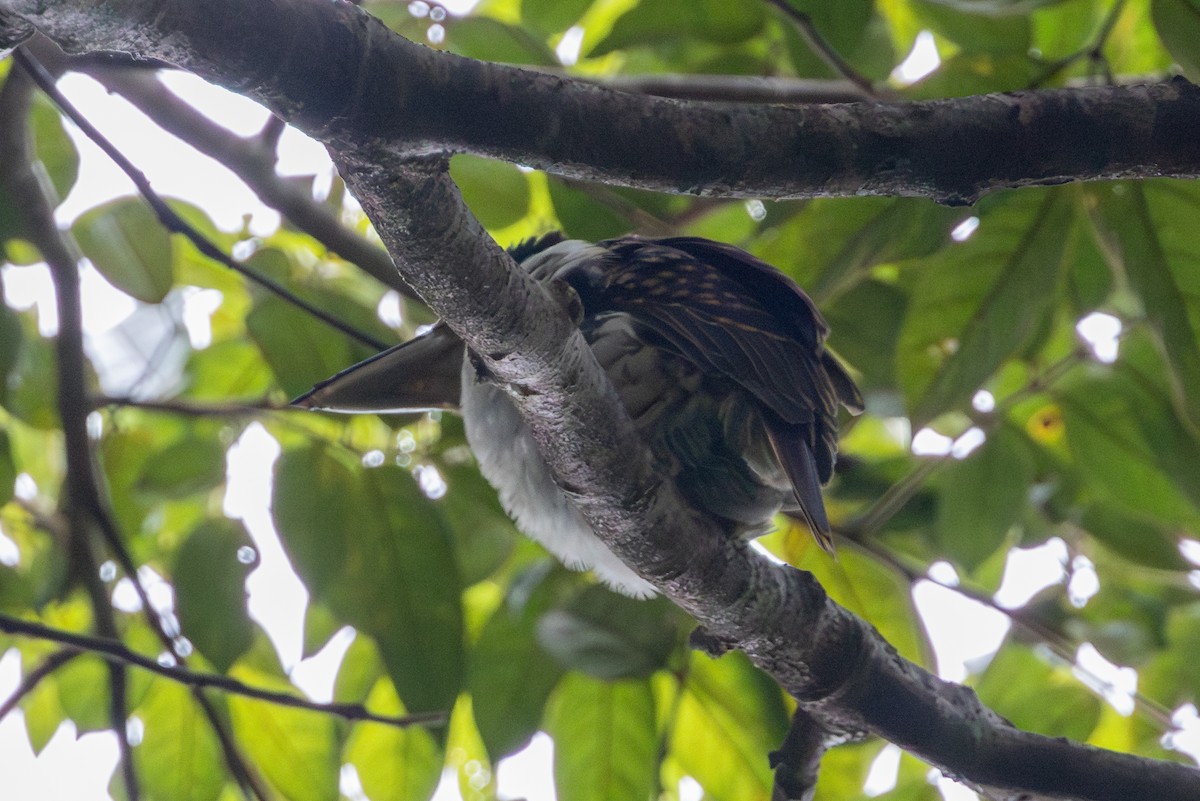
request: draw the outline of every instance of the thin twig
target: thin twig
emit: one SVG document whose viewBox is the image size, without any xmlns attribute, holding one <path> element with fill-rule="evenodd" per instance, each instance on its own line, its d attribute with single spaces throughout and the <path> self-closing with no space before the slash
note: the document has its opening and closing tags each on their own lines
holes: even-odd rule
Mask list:
<svg viewBox="0 0 1200 801">
<path fill-rule="evenodd" d="M 259 416 L 266 412 L 288 411 L 290 407 L 280 405 L 267 399 L 249 402 L 220 404 L 196 403 L 178 399 L 164 400 L 146 400 L 123 397 L 101 395 L 93 398 L 91 404 L 93 409 L 112 407 L 133 408 L 187 417 L 234 417 Z"/>
<path fill-rule="evenodd" d="M 835 72 L 858 87 L 870 98 L 877 99 L 879 94 L 872 81 L 853 68 L 829 43 L 816 28 L 810 15 L 793 7 L 787 0 L 765 0 L 793 20 L 802 36 L 817 55 Z"/>
<path fill-rule="evenodd" d="M 1105 17 L 1093 41 L 1077 51 L 1050 63 L 1044 71 L 1029 84 L 1027 88 L 1034 89 L 1041 87 L 1082 58 L 1087 58 L 1094 63 L 1100 63 L 1106 74 L 1106 83 L 1113 84 L 1114 80 L 1103 52 L 1103 48 L 1116 24 L 1125 4 L 1125 0 L 1116 0 Z"/>
<path fill-rule="evenodd" d="M 0 721 L 7 717 L 17 706 L 23 698 L 35 689 L 41 681 L 72 660 L 83 652 L 73 648 L 63 648 L 47 657 L 42 663 L 26 674 L 14 692 L 0 704 Z"/>
<path fill-rule="evenodd" d="M 142 669 L 197 689 L 208 688 L 277 705 L 337 716 L 345 720 L 372 722 L 399 728 L 414 726 L 442 726 L 448 721 L 445 712 L 430 712 L 393 716 L 371 712 L 361 704 L 343 703 L 320 703 L 287 693 L 252 686 L 227 676 L 198 672 L 179 665 L 166 665 L 130 649 L 118 640 L 79 634 L 16 618 L 0 613 L 0 630 L 8 634 L 55 642 L 77 651 L 96 655 L 111 662 Z"/>
<path fill-rule="evenodd" d="M 129 66 L 113 67 L 93 68 L 90 73 L 108 89 L 118 93 L 136 106 L 161 128 L 234 171 L 265 204 L 279 211 L 291 224 L 377 280 L 408 298 L 416 299 L 415 293 L 404 283 L 385 248 L 342 225 L 333 209 L 313 199 L 311 192 L 275 172 L 274 143 L 284 126 L 278 117 L 272 116 L 259 134 L 251 139 L 242 138 L 216 123 L 173 93 L 147 70 Z"/>
<path fill-rule="evenodd" d="M 146 592 L 104 497 L 93 460 L 86 421 L 91 409 L 86 393 L 87 377 L 83 347 L 82 307 L 77 266 L 79 258 L 77 245 L 54 224 L 51 201 L 30 168 L 25 175 L 18 173 L 9 180 L 24 180 L 16 196 L 26 198 L 24 212 L 30 234 L 50 269 L 55 283 L 60 328 L 56 341 L 58 380 L 58 405 L 66 455 L 67 471 L 63 495 L 72 555 L 92 601 L 101 635 L 116 637 L 116 626 L 107 592 L 98 581 L 98 561 L 87 534 L 94 529 L 130 579 L 153 631 L 172 653 L 175 647 Z M 194 691 L 196 700 L 225 748 L 225 761 L 246 795 L 266 799 L 268 793 L 243 760 L 217 711 L 198 689 Z M 132 800 L 139 796 L 126 731 L 124 667 L 112 667 L 112 724 L 120 746 L 127 790 Z M 17 51 L 19 63 L 31 62 Z M 31 153 L 28 146 L 10 152 Z M 26 69 L 21 75 L 35 76 Z"/>
<path fill-rule="evenodd" d="M 72 470 L 72 463 L 83 459 L 91 467 L 85 412 L 74 414 L 83 402 L 83 342 L 79 277 L 76 267 L 77 257 L 71 243 L 59 232 L 54 222 L 51 198 L 32 168 L 32 145 L 27 122 L 33 99 L 33 85 L 27 71 L 11 72 L 0 96 L 0 118 L 6 122 L 0 134 L 0 151 L 16 157 L 3 177 L 8 191 L 23 201 L 18 212 L 24 225 L 23 233 L 36 245 L 49 266 L 55 285 L 55 300 L 60 323 L 55 345 L 58 366 L 57 405 L 63 428 L 68 470 L 61 501 L 63 514 L 68 521 L 66 542 L 71 576 L 81 579 L 92 604 L 95 629 L 103 636 L 116 636 L 116 621 L 106 591 L 98 575 L 98 562 L 86 518 L 91 471 Z M 138 801 L 141 795 L 126 726 L 128 714 L 125 666 L 109 665 L 109 722 L 117 741 L 125 794 L 132 801 Z"/>
<path fill-rule="evenodd" d="M 304 300 L 279 283 L 250 269 L 246 265 L 226 254 L 199 231 L 176 213 L 152 187 L 145 175 L 135 166 L 58 91 L 53 78 L 33 57 L 19 49 L 14 54 L 17 61 L 30 75 L 44 93 L 132 180 L 140 193 L 167 230 L 183 235 L 204 255 L 224 265 L 333 328 L 362 343 L 377 350 L 385 350 L 389 345 L 344 322 Z"/>
</svg>

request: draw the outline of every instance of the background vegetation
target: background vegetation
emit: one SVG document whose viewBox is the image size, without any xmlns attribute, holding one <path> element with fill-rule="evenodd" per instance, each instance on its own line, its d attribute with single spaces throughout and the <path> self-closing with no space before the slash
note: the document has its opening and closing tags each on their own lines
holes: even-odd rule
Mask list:
<svg viewBox="0 0 1200 801">
<path fill-rule="evenodd" d="M 468 800 L 494 796 L 494 765 L 543 729 L 553 738 L 559 799 L 682 797 L 699 785 L 706 799 L 766 799 L 772 782 L 766 756 L 784 737 L 791 700 L 737 652 L 714 660 L 686 649 L 687 619 L 665 601 L 629 602 L 563 569 L 515 533 L 473 465 L 455 416 L 333 418 L 284 410 L 287 398 L 432 320 L 418 302 L 400 299 L 401 315 L 380 315 L 400 285 L 372 260 L 367 222 L 337 181 L 314 202 L 310 180 L 284 184 L 269 173 L 277 125 L 246 141 L 218 132 L 206 143 L 188 112 L 151 93 L 140 101 L 232 167 L 293 220 L 267 235 L 219 230 L 199 208 L 170 205 L 209 242 L 354 329 L 351 337 L 169 234 L 142 198 L 128 197 L 88 210 L 69 229 L 80 251 L 107 280 L 168 323 L 138 330 L 147 369 L 122 376 L 83 343 L 66 274 L 54 273 L 60 300 L 57 339 L 32 310 L 0 309 L 0 613 L 63 632 L 94 633 L 147 660 L 281 693 L 296 693 L 263 629 L 247 612 L 245 582 L 258 556 L 242 522 L 224 513 L 229 446 L 256 424 L 283 448 L 274 469 L 273 518 L 291 563 L 311 594 L 305 617 L 305 654 L 317 653 L 342 626 L 359 632 L 338 668 L 334 709 L 298 709 L 232 692 L 201 691 L 143 669 L 118 669 L 66 642 L 0 634 L 0 650 L 18 649 L 27 681 L 1 711 L 20 706 L 35 750 L 67 719 L 86 732 L 136 720 L 133 755 L 143 797 L 202 801 L 252 794 L 303 801 L 338 798 L 341 765 L 352 764 L 371 801 L 427 798 L 448 765 Z M 1060 186 L 996 193 L 965 209 L 907 197 L 725 202 L 587 185 L 462 155 L 451 171 L 479 220 L 504 245 L 555 227 L 584 240 L 626 234 L 705 236 L 737 244 L 786 271 L 810 291 L 833 326 L 832 346 L 859 374 L 869 412 L 846 426 L 841 469 L 827 496 L 832 520 L 844 533 L 834 562 L 787 526 L 762 542 L 777 556 L 815 573 L 833 598 L 874 624 L 905 657 L 935 668 L 911 592 L 929 573 L 990 605 L 1012 550 L 1061 542 L 1063 577 L 1008 614 L 1014 626 L 999 651 L 968 678 L 986 703 L 1023 728 L 1167 760 L 1183 758 L 1169 747 L 1200 684 L 1200 185 L 1169 180 Z M 474 58 L 563 70 L 594 78 L 730 75 L 827 79 L 823 91 L 921 98 L 1200 74 L 1200 8 L 1194 0 L 891 0 L 785 4 L 750 0 L 485 0 L 463 18 L 428 3 L 363 2 L 403 36 Z M 2 126 L 30 125 L 33 151 L 0 150 L 0 238 L 6 279 L 45 261 L 45 236 L 27 223 L 33 200 L 11 176 L 35 161 L 59 198 L 75 183 L 78 157 L 58 111 L 42 96 Z M 866 740 L 827 755 L 816 798 L 856 799 L 883 743 Z M 1139 676 L 1131 714 L 1101 700 L 1105 689 L 1073 666 L 1084 644 Z M 924 31 L 935 41 L 941 66 L 911 87 L 888 79 Z M 922 764 L 905 755 L 890 800 L 938 798 Z M 170 602 L 113 604 L 114 592 L 135 572 L 143 585 L 167 582 Z M 63 67 L 88 72 L 139 102 L 121 74 L 145 68 L 84 61 Z M 200 291 L 212 300 L 208 340 L 189 337 L 184 311 Z M 372 714 L 434 713 L 429 727 L 358 721 Z M 1088 318 L 1111 326 L 1109 350 L 1081 338 L 1078 324 Z M 318 203 L 348 230 L 333 234 L 302 215 Z M 97 472 L 72 449 L 85 420 Z M 87 375 L 85 408 L 59 389 Z M 12 58 L 0 64 L 10 98 L 18 75 Z"/>
</svg>

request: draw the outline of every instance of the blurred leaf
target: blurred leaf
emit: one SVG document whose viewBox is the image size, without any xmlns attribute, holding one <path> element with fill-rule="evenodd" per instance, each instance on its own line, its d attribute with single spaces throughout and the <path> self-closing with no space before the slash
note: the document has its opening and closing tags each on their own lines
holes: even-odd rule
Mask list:
<svg viewBox="0 0 1200 801">
<path fill-rule="evenodd" d="M 9 436 L 6 430 L 0 428 L 0 507 L 12 499 L 17 472 L 13 459 Z"/>
<path fill-rule="evenodd" d="M 1077 470 L 1093 488 L 1097 496 L 1126 510 L 1171 525 L 1194 527 L 1200 524 L 1200 507 L 1189 502 L 1163 467 L 1162 457 L 1174 455 L 1181 461 L 1194 463 L 1200 456 L 1174 446 L 1160 455 L 1159 449 L 1164 437 L 1153 430 L 1170 426 L 1170 417 L 1160 415 L 1147 419 L 1146 424 L 1157 441 L 1152 445 L 1140 423 L 1143 408 L 1154 409 L 1153 396 L 1136 391 L 1133 383 L 1108 376 L 1090 375 L 1066 384 L 1060 400 L 1067 442 Z M 1180 445 L 1195 441 L 1177 428 L 1181 435 Z"/>
<path fill-rule="evenodd" d="M 255 630 L 248 616 L 245 580 L 255 565 L 240 558 L 239 549 L 251 547 L 249 537 L 239 521 L 213 519 L 201 524 L 185 539 L 176 552 L 172 578 L 177 612 L 183 633 L 219 672 L 226 672 L 253 643 Z"/>
<path fill-rule="evenodd" d="M 655 775 L 658 758 L 654 700 L 648 682 L 635 680 L 608 682 L 578 674 L 568 674 L 559 685 L 547 713 L 546 730 L 554 740 L 554 771 L 556 794 L 560 801 L 605 801 L 651 797 L 656 787 Z"/>
<path fill-rule="evenodd" d="M 1194 232 L 1195 215 L 1200 212 L 1200 191 L 1166 182 L 1150 184 L 1118 184 L 1092 190 L 1091 195 L 1097 202 L 1096 224 L 1102 238 L 1112 243 L 1128 280 L 1141 299 L 1143 310 L 1160 341 L 1181 399 L 1194 425 L 1200 425 L 1200 397 L 1188 388 L 1200 387 L 1200 329 L 1193 320 L 1200 311 L 1200 281 L 1193 267 L 1200 252 Z"/>
<path fill-rule="evenodd" d="M 487 229 L 496 230 L 517 222 L 525 215 L 530 203 L 529 181 L 517 167 L 510 163 L 461 154 L 452 158 L 450 172 L 469 208 Z"/>
<path fill-rule="evenodd" d="M 814 297 L 824 299 L 836 295 L 866 278 L 869 270 L 878 264 L 930 254 L 950 243 L 950 232 L 967 217 L 962 210 L 910 198 L 899 198 L 892 201 L 860 227 L 835 255 L 825 263 L 824 268 L 811 291 Z"/>
<path fill-rule="evenodd" d="M 225 446 L 219 439 L 209 436 L 185 437 L 149 455 L 143 465 L 136 484 L 137 491 L 165 498 L 180 498 L 210 489 L 221 484 L 226 479 Z"/>
<path fill-rule="evenodd" d="M 185 367 L 188 386 L 186 396 L 196 400 L 213 400 L 231 402 L 241 400 L 260 401 L 271 386 L 270 372 L 259 348 L 246 342 L 232 340 L 215 344 L 203 350 L 192 352 Z M 273 331 L 270 336 L 274 338 L 277 334 Z"/>
<path fill-rule="evenodd" d="M 247 755 L 270 783 L 287 801 L 335 801 L 339 798 L 338 783 L 341 760 L 335 719 L 329 715 L 257 701 L 244 696 L 232 695 L 228 700 L 231 721 L 239 743 Z M 296 693 L 291 685 L 263 672 L 240 666 L 231 671 L 232 676 L 252 686 L 278 691 Z"/>
<path fill-rule="evenodd" d="M 61 116 L 49 100 L 39 95 L 33 100 L 28 119 L 36 162 L 29 166 L 42 178 L 48 178 L 48 186 L 44 180 L 43 185 L 55 199 L 55 204 L 68 194 L 78 175 L 78 154 L 72 141 L 64 129 Z M 0 262 L 6 258 L 22 265 L 40 260 L 33 250 L 23 238 L 27 236 L 23 211 L 27 204 L 24 198 L 12 196 L 8 180 L 0 181 Z"/>
<path fill-rule="evenodd" d="M 886 743 L 879 740 L 845 744 L 829 750 L 822 757 L 817 786 L 812 801 L 846 801 L 859 798 L 870 770 Z M 890 795 L 882 795 L 883 799 L 889 799 Z"/>
<path fill-rule="evenodd" d="M 564 665 L 602 679 L 610 679 L 646 676 L 664 666 L 677 641 L 676 615 L 672 606 L 662 598 L 646 601 L 631 599 L 593 585 L 578 593 L 565 608 L 551 610 L 537 624 L 537 639 L 540 645 Z"/>
<path fill-rule="evenodd" d="M 57 411 L 57 397 L 58 387 L 56 366 L 57 362 L 52 342 L 37 336 L 29 336 L 27 331 L 20 344 L 16 362 L 8 377 L 8 389 L 5 407 L 15 417 L 33 427 L 47 431 L 56 430 L 60 424 Z"/>
<path fill-rule="evenodd" d="M 912 5 L 924 24 L 933 31 L 953 41 L 969 51 L 1009 52 L 1024 53 L 1029 50 L 1031 32 L 1027 10 L 1038 5 L 1045 5 L 1062 0 L 1033 0 L 1029 2 L 1008 2 L 989 0 L 913 0 Z"/>
<path fill-rule="evenodd" d="M 629 230 L 631 223 L 627 217 L 595 198 L 593 192 L 604 192 L 604 186 L 594 190 L 579 188 L 553 176 L 548 177 L 549 193 L 557 218 L 567 236 L 592 241 L 597 241 L 621 235 Z"/>
<path fill-rule="evenodd" d="M 67 716 L 60 702 L 60 694 L 56 678 L 52 675 L 45 678 L 29 693 L 22 699 L 20 707 L 24 718 L 24 725 L 31 749 L 35 755 L 39 755 L 54 735 Z"/>
<path fill-rule="evenodd" d="M 1009 643 L 1000 649 L 977 684 L 976 689 L 983 702 L 1020 728 L 1053 737 L 1065 737 L 1081 741 L 1086 739 L 1098 722 L 1102 702 L 1076 680 L 1068 667 L 1054 668 L 1040 661 L 1030 649 Z"/>
<path fill-rule="evenodd" d="M 424 497 L 409 473 L 395 466 L 355 471 L 325 448 L 314 447 L 285 451 L 276 468 L 273 503 L 277 524 L 291 561 L 312 594 L 346 622 L 373 637 L 406 706 L 413 711 L 449 710 L 460 688 L 463 674 L 463 629 L 459 579 L 450 536 L 436 506 Z"/>
<path fill-rule="evenodd" d="M 944 467 L 939 478 L 938 539 L 945 552 L 970 572 L 1004 544 L 1007 532 L 1022 514 L 1034 475 L 1034 460 L 1028 444 L 1023 437 L 1008 427 L 1002 426 L 990 433 L 986 442 L 964 460 L 956 460 Z"/>
<path fill-rule="evenodd" d="M 285 393 L 290 397 L 295 397 L 309 390 L 316 384 L 350 365 L 354 360 L 345 334 L 334 329 L 293 305 L 274 296 L 264 296 L 259 298 L 245 320 L 248 332 L 258 345 Z"/>
<path fill-rule="evenodd" d="M 685 773 L 694 777 L 705 789 L 706 797 L 719 801 L 760 801 L 769 797 L 772 780 L 767 754 L 782 743 L 789 722 L 782 693 L 770 678 L 758 671 L 741 652 L 730 652 L 716 661 L 693 652 L 690 667 L 675 709 L 670 736 L 671 759 L 677 762 Z"/>
<path fill-rule="evenodd" d="M 64 128 L 62 115 L 49 99 L 39 95 L 34 102 L 30 117 L 35 145 L 36 157 L 41 163 L 58 199 L 65 199 L 77 180 L 79 168 L 79 156 L 72 140 Z"/>
<path fill-rule="evenodd" d="M 456 559 L 460 567 L 463 584 L 467 586 L 474 584 L 492 575 L 509 556 L 520 535 L 500 505 L 495 491 L 480 474 L 474 465 L 451 465 L 443 464 L 439 466 L 447 485 L 447 492 L 438 504 L 453 531 Z"/>
<path fill-rule="evenodd" d="M 906 311 L 908 297 L 895 286 L 876 281 L 864 281 L 840 296 L 832 304 L 822 309 L 832 332 L 830 346 L 864 377 L 860 387 L 865 390 L 873 386 L 894 387 L 897 342 Z"/>
<path fill-rule="evenodd" d="M 558 64 L 558 60 L 553 51 L 543 42 L 522 28 L 510 25 L 490 17 L 480 16 L 448 17 L 445 23 L 445 45 L 451 52 L 471 58 L 487 61 L 516 64 L 549 66 Z"/>
<path fill-rule="evenodd" d="M 1193 81 L 1200 81 L 1200 0 L 1151 0 L 1152 19 L 1162 42 L 1186 75 Z"/>
<path fill-rule="evenodd" d="M 1005 204 L 982 217 L 978 231 L 967 241 L 925 266 L 913 292 L 900 342 L 899 373 L 913 412 L 913 426 L 916 430 L 941 413 L 966 403 L 1005 360 L 1013 357 L 1039 327 L 1054 306 L 1055 292 L 1066 261 L 1066 245 L 1075 210 L 1069 193 L 1049 191 L 1036 206 L 1023 196 L 1025 202 Z"/>
<path fill-rule="evenodd" d="M 857 50 L 865 37 L 874 12 L 874 3 L 869 0 L 848 0 L 834 4 L 813 0 L 789 0 L 789 5 L 808 16 L 813 26 L 824 41 L 858 70 L 865 68 Z M 790 58 L 798 75 L 837 77 L 800 32 L 797 24 L 788 16 L 780 15 Z M 885 46 L 882 53 L 890 60 L 890 48 Z"/>
<path fill-rule="evenodd" d="M 110 671 L 107 663 L 95 656 L 85 655 L 71 661 L 56 672 L 61 707 L 68 718 L 74 722 L 80 733 L 103 731 L 111 727 L 110 704 Z"/>
<path fill-rule="evenodd" d="M 1192 603 L 1170 613 L 1166 629 L 1167 647 L 1156 654 L 1151 662 L 1139 671 L 1142 677 L 1140 689 L 1151 697 L 1171 707 L 1187 701 L 1195 702 L 1200 684 L 1200 661 L 1196 657 L 1200 650 L 1200 604 Z"/>
<path fill-rule="evenodd" d="M 535 630 L 536 616 L 530 610 L 514 611 L 506 604 L 495 612 L 483 629 L 473 650 L 467 684 L 471 693 L 474 718 L 488 754 L 494 762 L 523 748 L 539 727 L 547 700 L 563 672 L 562 666 L 539 646 Z"/>
<path fill-rule="evenodd" d="M 140 782 L 146 797 L 176 801 L 216 801 L 224 784 L 225 767 L 219 743 L 208 721 L 187 688 L 173 680 L 155 679 L 142 703 L 134 712 L 144 725 L 144 736 L 134 753 Z"/>
<path fill-rule="evenodd" d="M 85 212 L 72 226 L 72 231 L 85 255 L 105 278 L 117 288 L 146 303 L 157 303 L 163 300 L 173 284 L 173 251 L 170 236 L 147 205 L 139 198 L 120 198 Z"/>
<path fill-rule="evenodd" d="M 18 361 L 20 355 L 23 337 L 23 331 L 18 315 L 6 305 L 5 300 L 3 282 L 0 280 L 0 407 L 6 403 L 9 389 L 10 373 Z"/>
<path fill-rule="evenodd" d="M 959 52 L 943 60 L 939 68 L 909 89 L 905 95 L 911 99 L 932 99 L 952 97 L 962 97 L 1000 91 L 1018 91 L 1026 88 L 1042 76 L 1046 68 L 1032 61 L 1024 52 L 972 52 Z"/>
<path fill-rule="evenodd" d="M 1130 561 L 1151 568 L 1170 570 L 1186 570 L 1192 567 L 1180 554 L 1178 536 L 1152 521 L 1127 514 L 1114 504 L 1101 499 L 1088 505 L 1084 511 L 1081 523 L 1084 528 L 1103 544 Z"/>
<path fill-rule="evenodd" d="M 607 36 L 588 53 L 588 57 L 598 57 L 614 51 L 677 39 L 681 33 L 706 41 L 727 44 L 741 42 L 755 35 L 761 30 L 766 18 L 764 5 L 753 0 L 699 0 L 689 3 L 680 3 L 675 0 L 641 0 L 638 4 L 617 19 Z"/>
<path fill-rule="evenodd" d="M 521 0 L 521 15 L 523 21 L 544 33 L 552 33 L 564 31 L 579 20 L 592 4 L 592 0 Z"/>
<path fill-rule="evenodd" d="M 438 784 L 443 765 L 442 753 L 431 734 L 420 726 L 400 728 L 375 724 L 362 724 L 355 727 L 346 745 L 344 760 L 354 765 L 366 796 L 373 801 L 427 801 Z M 389 681 L 379 680 L 367 700 L 368 707 L 381 714 L 400 716 L 405 710 Z"/>
</svg>

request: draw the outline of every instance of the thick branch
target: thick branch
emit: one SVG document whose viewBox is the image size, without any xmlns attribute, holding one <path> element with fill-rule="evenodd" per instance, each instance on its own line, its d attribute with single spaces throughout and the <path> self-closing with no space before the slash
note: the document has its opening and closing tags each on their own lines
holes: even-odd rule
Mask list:
<svg viewBox="0 0 1200 801">
<path fill-rule="evenodd" d="M 297 126 L 340 151 L 368 143 L 401 156 L 467 151 L 545 169 L 563 176 L 679 193 L 766 197 L 876 194 L 929 196 L 948 203 L 966 203 L 997 188 L 1103 178 L 1200 175 L 1200 89 L 1183 81 L 1147 86 L 1052 90 L 905 104 L 889 103 L 789 107 L 678 101 L 617 92 L 580 81 L 460 58 L 406 41 L 351 4 L 287 0 L 212 0 L 201 5 L 183 0 L 115 0 L 100 6 L 79 0 L 6 0 L 8 7 L 71 51 L 116 50 L 171 62 L 255 98 Z"/>
</svg>

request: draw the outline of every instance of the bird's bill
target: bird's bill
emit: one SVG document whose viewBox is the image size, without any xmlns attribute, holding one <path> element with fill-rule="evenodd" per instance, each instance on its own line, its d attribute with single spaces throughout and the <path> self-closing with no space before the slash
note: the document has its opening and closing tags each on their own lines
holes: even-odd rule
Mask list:
<svg viewBox="0 0 1200 801">
<path fill-rule="evenodd" d="M 320 383 L 310 391 L 292 402 L 293 407 L 342 413 L 399 413 L 459 408 L 464 345 L 446 326 L 439 324 L 425 334 L 391 348 L 355 365 Z"/>
</svg>

